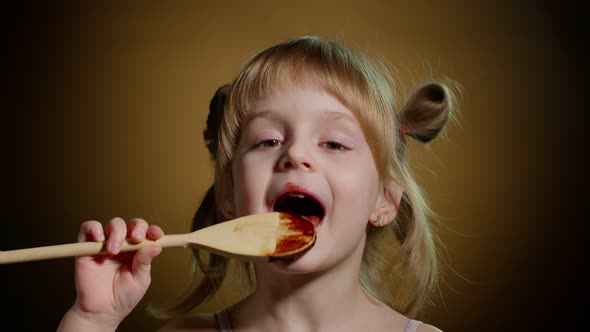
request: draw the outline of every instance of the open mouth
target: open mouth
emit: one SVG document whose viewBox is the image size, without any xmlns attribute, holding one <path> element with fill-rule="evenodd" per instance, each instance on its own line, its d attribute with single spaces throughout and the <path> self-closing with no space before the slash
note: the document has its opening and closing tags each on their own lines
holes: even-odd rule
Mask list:
<svg viewBox="0 0 590 332">
<path fill-rule="evenodd" d="M 278 197 L 273 206 L 274 211 L 293 214 L 304 217 L 311 221 L 316 226 L 320 224 L 325 215 L 325 210 L 322 204 L 318 200 L 311 196 L 304 193 L 294 192 L 288 192 Z"/>
</svg>

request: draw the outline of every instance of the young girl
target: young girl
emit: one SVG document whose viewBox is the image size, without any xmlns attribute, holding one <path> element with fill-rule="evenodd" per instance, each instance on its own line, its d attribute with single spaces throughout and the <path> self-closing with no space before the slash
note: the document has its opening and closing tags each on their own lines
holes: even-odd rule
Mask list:
<svg viewBox="0 0 590 332">
<path fill-rule="evenodd" d="M 400 108 L 394 95 L 393 83 L 384 66 L 376 64 L 363 55 L 336 42 L 313 37 L 303 37 L 274 46 L 255 55 L 230 85 L 221 87 L 212 99 L 204 137 L 215 166 L 215 182 L 205 197 L 194 219 L 193 230 L 241 216 L 271 211 L 283 211 L 313 216 L 318 240 L 313 248 L 296 260 L 257 264 L 230 261 L 223 257 L 195 251 L 196 273 L 190 288 L 175 306 L 155 312 L 165 318 L 188 313 L 214 295 L 230 270 L 256 290 L 241 301 L 213 314 L 185 315 L 164 327 L 165 331 L 440 331 L 434 327 L 413 319 L 437 284 L 437 257 L 428 218 L 430 213 L 421 190 L 413 178 L 406 162 L 406 136 L 427 143 L 439 134 L 452 114 L 453 100 L 450 87 L 440 83 L 429 83 L 418 88 Z M 82 223 L 79 241 L 106 241 L 110 255 L 105 257 L 80 257 L 76 259 L 77 300 L 62 320 L 59 331 L 113 331 L 138 303 L 150 285 L 150 263 L 162 251 L 156 244 L 133 253 L 118 254 L 120 245 L 126 238 L 134 242 L 161 238 L 163 231 L 139 218 L 126 222 L 116 217 L 103 228 L 97 220 Z"/>
</svg>

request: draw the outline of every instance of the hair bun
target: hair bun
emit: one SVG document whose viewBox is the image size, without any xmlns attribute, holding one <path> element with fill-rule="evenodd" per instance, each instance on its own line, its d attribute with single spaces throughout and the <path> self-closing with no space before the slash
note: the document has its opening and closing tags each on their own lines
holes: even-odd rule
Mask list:
<svg viewBox="0 0 590 332">
<path fill-rule="evenodd" d="M 209 109 L 209 113 L 207 118 L 206 127 L 203 133 L 203 137 L 211 159 L 215 160 L 217 157 L 218 135 L 219 127 L 223 115 L 223 111 L 231 89 L 231 85 L 226 84 L 218 88 L 210 102 Z"/>
<path fill-rule="evenodd" d="M 449 88 L 443 84 L 435 83 L 430 83 L 420 87 L 412 93 L 399 115 L 400 122 L 406 135 L 412 137 L 421 142 L 426 143 L 431 141 L 441 132 L 448 120 L 453 110 L 453 96 Z"/>
</svg>

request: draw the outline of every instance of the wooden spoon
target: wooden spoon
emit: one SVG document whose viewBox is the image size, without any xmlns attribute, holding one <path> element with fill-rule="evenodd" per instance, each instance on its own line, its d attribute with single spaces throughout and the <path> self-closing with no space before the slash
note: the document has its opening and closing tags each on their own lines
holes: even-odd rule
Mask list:
<svg viewBox="0 0 590 332">
<path fill-rule="evenodd" d="M 190 233 L 165 235 L 157 241 L 147 240 L 137 244 L 132 244 L 125 241 L 121 247 L 121 252 L 134 251 L 151 244 L 159 244 L 162 248 L 169 247 L 194 247 L 228 257 L 254 261 L 267 261 L 279 259 L 291 258 L 302 253 L 313 246 L 316 238 L 315 229 L 312 223 L 304 218 L 285 213 L 273 212 L 245 216 L 201 229 Z M 0 264 L 21 262 L 77 256 L 107 254 L 104 242 L 81 242 L 75 243 L 5 251 L 0 251 Z"/>
</svg>

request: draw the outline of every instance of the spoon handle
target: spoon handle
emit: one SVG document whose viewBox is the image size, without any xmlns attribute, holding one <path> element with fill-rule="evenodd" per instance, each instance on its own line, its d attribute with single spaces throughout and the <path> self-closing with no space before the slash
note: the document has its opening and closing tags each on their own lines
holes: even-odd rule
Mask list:
<svg viewBox="0 0 590 332">
<path fill-rule="evenodd" d="M 209 252 L 228 257 L 253 261 L 268 261 L 272 259 L 285 259 L 300 254 L 313 246 L 316 238 L 314 226 L 309 220 L 283 213 L 275 212 L 271 212 L 245 216 L 230 220 L 200 229 L 191 233 L 166 235 L 156 241 L 145 240 L 137 244 L 122 242 L 121 252 L 134 251 L 151 244 L 156 244 L 162 247 L 195 247 Z M 31 261 L 55 258 L 107 254 L 104 242 L 81 242 L 0 252 L 0 264 Z"/>
<path fill-rule="evenodd" d="M 6 251 L 0 251 L 0 264 L 34 261 L 47 259 L 91 255 L 108 254 L 104 242 L 82 242 L 56 245 Z M 157 241 L 149 240 L 145 240 L 137 244 L 133 244 L 126 241 L 123 241 L 120 252 L 135 251 L 152 244 L 157 244 L 163 247 L 187 247 L 188 243 L 184 234 L 175 234 L 171 235 L 165 235 Z"/>
</svg>

